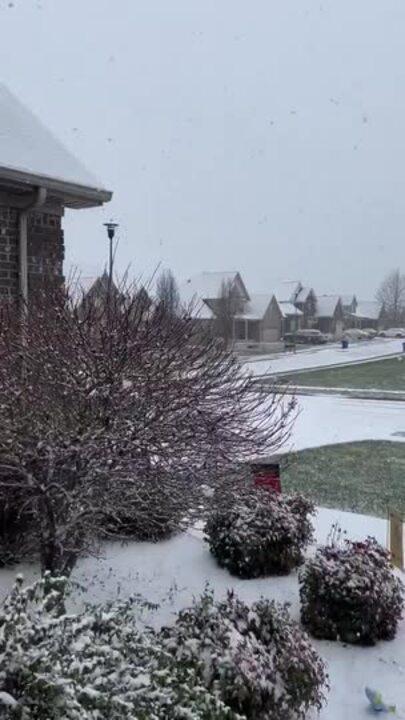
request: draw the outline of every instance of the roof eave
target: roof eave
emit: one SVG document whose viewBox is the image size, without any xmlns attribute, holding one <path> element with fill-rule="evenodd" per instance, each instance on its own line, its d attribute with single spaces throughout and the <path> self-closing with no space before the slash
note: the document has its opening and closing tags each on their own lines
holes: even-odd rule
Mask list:
<svg viewBox="0 0 405 720">
<path fill-rule="evenodd" d="M 106 202 L 110 201 L 112 197 L 112 192 L 102 188 L 97 188 L 89 187 L 67 181 L 51 178 L 46 176 L 36 175 L 26 172 L 0 166 L 0 181 L 5 182 L 9 182 L 12 187 L 17 188 L 31 190 L 36 187 L 43 187 L 59 197 L 65 206 L 78 209 L 99 206 Z"/>
</svg>

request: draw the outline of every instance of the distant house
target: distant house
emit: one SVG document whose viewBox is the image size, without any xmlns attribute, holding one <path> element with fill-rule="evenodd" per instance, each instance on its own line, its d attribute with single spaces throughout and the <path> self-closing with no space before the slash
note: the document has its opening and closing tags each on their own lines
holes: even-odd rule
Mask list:
<svg viewBox="0 0 405 720">
<path fill-rule="evenodd" d="M 282 335 L 303 328 L 313 328 L 316 324 L 316 295 L 312 288 L 303 286 L 300 281 L 288 281 L 280 284 L 274 288 L 274 294 L 280 306 L 282 312 L 283 320 Z"/>
<path fill-rule="evenodd" d="M 94 307 L 102 311 L 106 308 L 106 303 L 109 298 L 109 293 L 111 293 L 112 302 L 123 306 L 129 299 L 133 317 L 140 319 L 147 319 L 156 308 L 156 304 L 142 285 L 133 294 L 129 287 L 129 293 L 113 281 L 109 287 L 109 274 L 105 271 L 100 276 L 81 277 L 69 285 L 69 293 L 72 300 L 79 312 L 85 314 L 86 308 Z"/>
<path fill-rule="evenodd" d="M 348 321 L 350 322 L 350 326 L 361 329 L 366 328 L 372 328 L 377 330 L 381 327 L 383 327 L 384 321 L 384 311 L 380 304 L 376 301 L 359 301 L 356 305 L 355 312 L 350 314 L 348 317 Z"/>
<path fill-rule="evenodd" d="M 100 276 L 86 276 L 80 277 L 70 285 L 70 294 L 75 304 L 80 305 L 84 307 L 86 302 L 90 299 L 95 301 L 96 304 L 106 299 L 109 291 L 109 278 L 108 274 L 105 270 Z M 115 297 L 119 292 L 114 282 L 112 282 L 111 289 L 112 293 Z"/>
<path fill-rule="evenodd" d="M 302 327 L 302 323 L 303 313 L 293 303 L 287 302 L 277 302 L 281 314 L 280 337 L 281 338 L 286 334 L 295 332 Z"/>
<path fill-rule="evenodd" d="M 63 281 L 64 240 L 62 226 L 62 219 L 66 208 L 78 209 L 99 206 L 110 200 L 112 196 L 52 134 L 4 85 L 0 86 L 0 299 L 20 299 L 25 305 L 28 301 L 29 292 L 42 283 L 45 276 L 55 278 L 58 283 Z"/>
<path fill-rule="evenodd" d="M 341 337 L 343 335 L 344 327 L 344 315 L 343 308 L 340 296 L 336 295 L 321 295 L 317 297 L 316 326 L 321 332 L 331 334 L 337 337 Z"/>
<path fill-rule="evenodd" d="M 294 332 L 301 327 L 302 312 L 291 303 L 285 302 L 278 302 L 273 294 L 259 294 L 250 296 L 250 300 L 246 305 L 244 313 L 235 317 L 235 341 L 254 341 L 262 343 L 272 343 L 280 341 L 285 334 Z"/>
<path fill-rule="evenodd" d="M 316 325 L 317 298 L 313 289 L 309 287 L 301 287 L 294 302 L 295 307 L 302 312 L 302 316 L 301 327 L 306 328 L 312 328 Z"/>
<path fill-rule="evenodd" d="M 279 340 L 279 325 L 277 315 L 277 304 L 273 295 L 269 294 L 251 294 L 249 299 L 245 304 L 243 312 L 237 314 L 234 319 L 234 337 L 236 342 L 245 341 L 261 343 L 266 342 L 273 342 Z"/>
<path fill-rule="evenodd" d="M 224 287 L 228 288 L 232 293 L 241 312 L 242 312 L 246 302 L 250 299 L 245 285 L 239 272 L 235 271 L 215 272 L 210 272 L 206 271 L 197 274 L 187 279 L 179 288 L 182 305 L 189 308 L 196 317 L 214 317 L 216 309 L 220 300 L 222 289 Z M 207 313 L 205 306 L 212 312 Z"/>
<path fill-rule="evenodd" d="M 278 341 L 282 335 L 283 319 L 283 313 L 272 293 L 262 294 L 250 294 L 239 272 L 233 272 L 203 272 L 191 277 L 180 286 L 180 295 L 183 306 L 190 311 L 196 321 L 206 328 L 211 328 L 215 333 L 216 321 L 220 310 L 221 294 L 223 287 L 227 287 L 232 293 L 235 310 L 233 317 L 233 341 L 239 343 L 262 343 Z"/>
</svg>

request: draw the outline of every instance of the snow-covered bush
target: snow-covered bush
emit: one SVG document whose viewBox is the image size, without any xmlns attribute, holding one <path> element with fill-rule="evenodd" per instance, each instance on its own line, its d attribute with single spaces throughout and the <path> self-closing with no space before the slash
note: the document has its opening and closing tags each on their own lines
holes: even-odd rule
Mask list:
<svg viewBox="0 0 405 720">
<path fill-rule="evenodd" d="M 88 608 L 80 614 L 61 614 L 67 580 L 46 575 L 30 587 L 24 588 L 20 577 L 0 612 L 0 717 L 10 720 L 192 720 L 249 720 L 255 718 L 289 720 L 304 718 L 309 708 L 321 708 L 327 680 L 324 667 L 304 632 L 290 619 L 286 608 L 261 599 L 250 608 L 230 594 L 226 600 L 215 603 L 209 591 L 191 608 L 180 613 L 174 626 L 156 632 L 137 623 L 134 601 L 104 608 Z"/>
<path fill-rule="evenodd" d="M 215 602 L 211 593 L 206 592 L 194 606 L 181 612 L 175 625 L 162 631 L 166 638 L 166 647 L 182 667 L 194 667 L 202 661 L 202 682 L 228 706 L 238 716 L 249 720 L 264 719 L 291 720 L 305 717 L 310 708 L 320 709 L 323 703 L 327 680 L 324 664 L 315 651 L 305 633 L 290 618 L 286 607 L 261 599 L 250 607 L 230 593 L 223 602 Z"/>
<path fill-rule="evenodd" d="M 129 603 L 105 608 L 94 608 L 77 615 L 59 615 L 67 581 L 46 576 L 34 585 L 24 589 L 20 578 L 0 613 L 0 717 L 12 720 L 148 720 L 155 718 L 159 720 L 237 720 L 238 716 L 222 700 L 219 691 L 210 690 L 202 680 L 205 663 L 197 657 L 194 662 L 178 662 L 166 647 L 167 641 L 163 635 L 137 626 L 133 604 Z"/>
<path fill-rule="evenodd" d="M 403 607 L 403 585 L 393 572 L 388 552 L 371 537 L 363 542 L 351 542 L 346 540 L 343 544 L 326 546 L 318 549 L 314 558 L 307 562 L 300 575 L 301 619 L 304 625 L 314 637 L 368 645 L 374 644 L 378 640 L 388 640 L 394 638 Z"/>
<path fill-rule="evenodd" d="M 303 561 L 303 551 L 312 539 L 313 530 L 310 517 L 314 510 L 312 502 L 299 495 L 285 496 L 263 488 L 251 487 L 238 491 L 229 505 L 223 504 L 220 509 L 213 511 L 206 524 L 206 533 L 211 552 L 216 558 L 219 564 L 240 577 L 250 578 L 274 574 L 287 574 Z"/>
</svg>

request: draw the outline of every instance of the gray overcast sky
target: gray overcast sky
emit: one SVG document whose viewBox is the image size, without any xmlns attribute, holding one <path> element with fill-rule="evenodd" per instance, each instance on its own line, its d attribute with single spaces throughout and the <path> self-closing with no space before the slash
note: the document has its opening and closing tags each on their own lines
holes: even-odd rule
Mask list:
<svg viewBox="0 0 405 720">
<path fill-rule="evenodd" d="M 301 279 L 321 292 L 354 291 L 362 298 L 373 298 L 376 285 L 390 268 L 405 265 L 405 0 L 134 0 L 0 0 L 0 63 L 2 79 L 49 126 L 101 181 L 115 192 L 113 202 L 103 210 L 70 211 L 65 219 L 67 262 L 79 265 L 87 275 L 103 267 L 107 243 L 100 223 L 112 217 L 121 223 L 118 260 L 122 269 L 130 263 L 134 273 L 148 275 L 158 262 L 171 266 L 180 279 L 200 270 L 240 269 L 251 291 L 268 291 L 276 279 Z"/>
</svg>

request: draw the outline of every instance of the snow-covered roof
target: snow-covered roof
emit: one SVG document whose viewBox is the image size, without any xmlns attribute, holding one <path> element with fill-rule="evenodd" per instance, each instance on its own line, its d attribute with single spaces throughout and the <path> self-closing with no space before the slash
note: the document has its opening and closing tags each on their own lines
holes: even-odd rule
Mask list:
<svg viewBox="0 0 405 720">
<path fill-rule="evenodd" d="M 292 303 L 288 302 L 277 302 L 283 317 L 292 316 L 290 315 L 297 316 L 301 316 L 303 315 L 302 311 L 301 311 L 295 307 Z"/>
<path fill-rule="evenodd" d="M 325 317 L 329 318 L 333 317 L 340 299 L 340 295 L 322 295 L 317 297 L 317 317 Z"/>
<path fill-rule="evenodd" d="M 274 288 L 273 292 L 278 302 L 294 302 L 297 295 L 301 288 L 301 285 L 299 281 L 284 281 Z"/>
<path fill-rule="evenodd" d="M 194 300 L 189 303 L 184 303 L 184 308 L 189 316 L 195 319 L 206 320 L 215 320 L 215 315 L 211 308 L 204 301 L 200 300 Z"/>
<path fill-rule="evenodd" d="M 354 317 L 373 320 L 378 320 L 380 316 L 381 312 L 381 308 L 380 304 L 376 301 L 359 301 L 357 306 L 356 313 L 353 313 Z"/>
<path fill-rule="evenodd" d="M 65 204 L 73 206 L 92 206 L 110 200 L 112 195 L 64 146 L 42 123 L 38 118 L 15 97 L 4 85 L 0 83 L 0 183 L 11 182 L 21 184 L 24 188 L 41 185 L 52 191 L 59 192 L 67 196 Z"/>
<path fill-rule="evenodd" d="M 231 285 L 240 284 L 244 296 L 248 299 L 248 294 L 239 273 L 235 271 L 215 272 L 207 272 L 199 273 L 189 278 L 180 287 L 180 295 L 182 302 L 186 304 L 200 300 L 214 300 L 220 297 L 222 285 L 230 283 Z"/>
<path fill-rule="evenodd" d="M 343 306 L 348 306 L 352 304 L 356 299 L 356 296 L 353 294 L 342 294 L 344 295 L 340 295 L 341 301 Z"/>
<path fill-rule="evenodd" d="M 273 297 L 273 294 L 251 294 L 250 299 L 245 306 L 244 312 L 237 315 L 238 319 L 242 319 L 261 320 L 266 313 Z"/>
<path fill-rule="evenodd" d="M 301 303 L 305 303 L 312 290 L 312 288 L 308 287 L 302 287 L 297 294 L 295 302 Z"/>
</svg>

